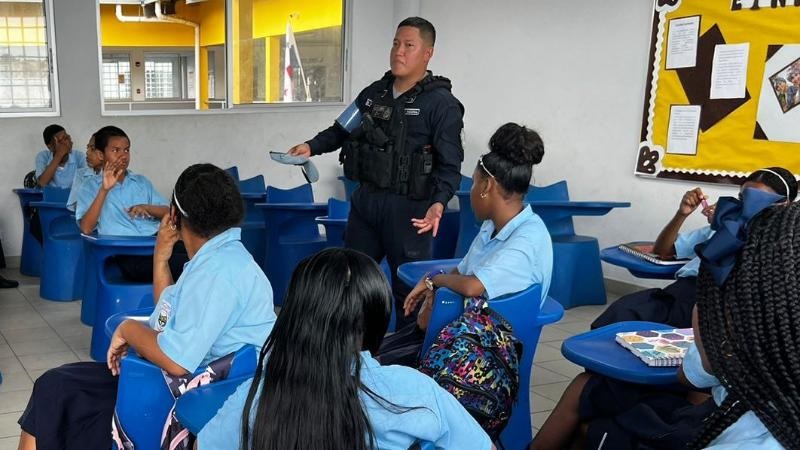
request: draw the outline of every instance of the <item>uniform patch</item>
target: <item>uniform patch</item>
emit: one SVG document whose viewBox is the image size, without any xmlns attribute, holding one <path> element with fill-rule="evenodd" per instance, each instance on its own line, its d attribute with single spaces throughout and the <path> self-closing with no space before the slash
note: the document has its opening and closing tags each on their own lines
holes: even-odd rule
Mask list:
<svg viewBox="0 0 800 450">
<path fill-rule="evenodd" d="M 368 98 L 365 102 L 365 106 L 368 108 L 371 107 L 373 102 L 372 99 Z"/>
<path fill-rule="evenodd" d="M 404 111 L 405 111 L 405 115 L 410 116 L 418 116 L 420 113 L 420 109 L 418 108 L 405 108 Z"/>
<path fill-rule="evenodd" d="M 375 105 L 372 109 L 372 116 L 376 119 L 386 120 L 386 121 L 390 120 L 392 113 L 392 108 L 388 106 L 382 105 Z"/>
<path fill-rule="evenodd" d="M 171 305 L 166 302 L 162 302 L 160 307 L 159 314 L 157 320 L 156 327 L 156 331 L 160 332 L 164 330 L 167 322 L 171 315 Z"/>
</svg>

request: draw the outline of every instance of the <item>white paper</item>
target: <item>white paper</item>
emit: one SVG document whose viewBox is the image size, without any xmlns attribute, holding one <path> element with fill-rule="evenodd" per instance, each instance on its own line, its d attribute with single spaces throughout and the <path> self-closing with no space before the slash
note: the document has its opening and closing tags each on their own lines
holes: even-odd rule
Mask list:
<svg viewBox="0 0 800 450">
<path fill-rule="evenodd" d="M 700 22 L 700 16 L 694 16 L 678 19 L 674 19 L 669 22 L 669 29 L 667 45 L 666 65 L 666 69 L 671 69 L 695 67 L 696 63 L 697 50 Z"/>
<path fill-rule="evenodd" d="M 697 105 L 671 105 L 668 133 L 668 138 L 667 153 L 677 154 L 692 155 L 696 154 L 697 150 L 697 143 L 701 111 L 701 106 Z"/>
<path fill-rule="evenodd" d="M 720 99 L 745 98 L 747 68 L 750 43 L 742 43 L 736 44 L 717 45 L 714 52 L 711 81 L 710 99 Z"/>
</svg>

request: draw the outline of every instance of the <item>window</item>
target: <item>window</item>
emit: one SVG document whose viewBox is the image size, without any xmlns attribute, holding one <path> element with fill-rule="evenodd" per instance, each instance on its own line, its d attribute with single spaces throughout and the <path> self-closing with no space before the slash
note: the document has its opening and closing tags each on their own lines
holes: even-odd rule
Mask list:
<svg viewBox="0 0 800 450">
<path fill-rule="evenodd" d="M 103 69 L 102 74 L 103 98 L 107 100 L 126 100 L 131 98 L 131 83 L 130 58 L 128 54 L 113 54 L 111 55 L 103 55 Z"/>
<path fill-rule="evenodd" d="M 214 109 L 261 104 L 300 102 L 341 102 L 343 98 L 344 72 L 344 0 L 288 0 L 280 2 L 268 0 L 99 0 L 100 40 L 103 57 L 102 75 L 104 110 L 189 109 Z"/>
<path fill-rule="evenodd" d="M 50 6 L 43 1 L 0 1 L 0 114 L 7 113 L 56 112 L 57 106 L 54 84 L 54 69 L 51 65 L 50 50 L 50 27 L 45 10 Z"/>
</svg>

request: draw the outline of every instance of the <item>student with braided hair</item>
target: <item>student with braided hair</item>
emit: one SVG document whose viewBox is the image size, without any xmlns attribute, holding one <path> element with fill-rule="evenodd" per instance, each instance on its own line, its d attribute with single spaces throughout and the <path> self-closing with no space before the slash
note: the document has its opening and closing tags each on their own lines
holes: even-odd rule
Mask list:
<svg viewBox="0 0 800 450">
<path fill-rule="evenodd" d="M 800 448 L 800 327 L 800 215 L 800 204 L 773 206 L 758 215 L 749 225 L 747 241 L 737 262 L 721 286 L 712 272 L 703 268 L 699 276 L 698 299 L 694 324 L 696 342 L 687 354 L 682 370 L 687 381 L 699 388 L 710 388 L 717 407 L 706 420 L 702 430 L 690 444 L 690 448 L 734 449 L 757 448 L 763 450 Z"/>
</svg>

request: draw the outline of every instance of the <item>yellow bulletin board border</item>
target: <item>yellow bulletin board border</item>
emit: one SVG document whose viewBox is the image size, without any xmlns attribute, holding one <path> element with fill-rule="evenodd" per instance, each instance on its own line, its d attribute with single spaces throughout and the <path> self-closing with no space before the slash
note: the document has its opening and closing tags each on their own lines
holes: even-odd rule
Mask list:
<svg viewBox="0 0 800 450">
<path fill-rule="evenodd" d="M 785 78 L 795 61 L 800 72 L 800 0 L 654 0 L 652 35 L 641 131 L 635 170 L 637 176 L 739 185 L 748 174 L 760 168 L 774 166 L 784 167 L 796 174 L 800 173 L 800 109 L 786 105 L 787 94 L 778 92 L 777 84 L 781 75 Z M 710 90 L 714 53 L 719 45 L 748 43 L 745 95 L 740 98 L 710 99 Z M 696 66 L 666 69 L 670 21 L 699 16 Z M 670 153 L 669 140 L 670 110 L 679 105 L 697 105 L 702 109 L 694 154 Z M 796 86 L 800 93 L 800 76 Z"/>
</svg>

